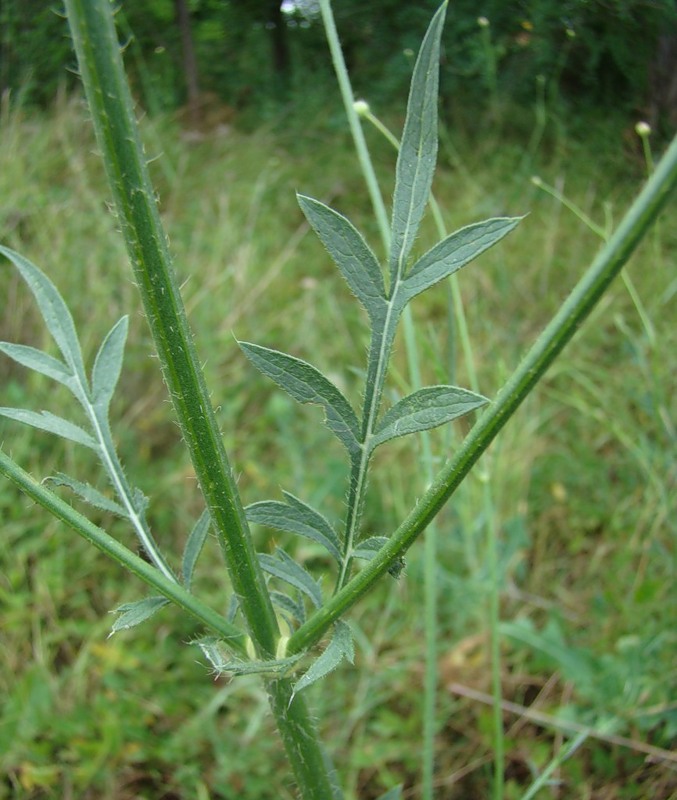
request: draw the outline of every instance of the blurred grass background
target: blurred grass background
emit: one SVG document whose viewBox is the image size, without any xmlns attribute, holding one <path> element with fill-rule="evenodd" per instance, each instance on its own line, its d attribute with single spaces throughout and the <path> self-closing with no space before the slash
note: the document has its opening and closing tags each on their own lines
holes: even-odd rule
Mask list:
<svg viewBox="0 0 677 800">
<path fill-rule="evenodd" d="M 675 763 L 640 748 L 670 749 L 677 731 L 675 655 L 676 369 L 675 309 L 677 240 L 674 202 L 628 266 L 637 299 L 620 280 L 487 455 L 499 529 L 503 640 L 504 698 L 570 723 L 602 727 L 637 743 L 637 748 L 591 737 L 556 773 L 557 783 L 537 795 L 544 798 L 670 798 L 677 789 Z M 199 634 L 190 621 L 164 610 L 143 627 L 108 639 L 112 608 L 145 595 L 145 589 L 3 483 L 0 487 L 2 644 L 0 659 L 0 798 L 226 798 L 292 798 L 293 791 L 260 685 L 254 679 L 214 680 L 191 641 Z M 218 124 L 192 136 L 169 114 L 142 121 L 144 137 L 198 346 L 246 504 L 292 490 L 336 520 L 343 510 L 346 475 L 343 453 L 322 425 L 320 410 L 296 405 L 248 367 L 233 337 L 285 350 L 313 361 L 357 403 L 368 334 L 360 310 L 318 242 L 310 235 L 295 201 L 295 189 L 317 197 L 349 216 L 377 248 L 377 232 L 347 134 L 335 112 L 313 108 L 303 121 L 290 119 L 250 128 Z M 483 393 L 492 397 L 600 247 L 600 240 L 578 217 L 530 180 L 536 174 L 606 229 L 619 219 L 647 173 L 639 141 L 620 113 L 533 116 L 506 106 L 498 113 L 453 113 L 443 130 L 435 191 L 449 230 L 492 215 L 529 213 L 519 230 L 459 275 Z M 201 501 L 162 385 L 82 103 L 62 94 L 49 112 L 27 111 L 5 99 L 0 118 L 0 238 L 46 271 L 69 302 L 89 356 L 120 314 L 131 314 L 130 342 L 113 412 L 121 455 L 131 478 L 151 499 L 149 518 L 157 538 L 177 559 Z M 358 646 L 356 668 L 344 667 L 311 692 L 324 733 L 353 798 L 368 800 L 401 780 L 407 797 L 417 797 L 422 685 L 422 547 L 415 546 L 400 581 L 387 580 L 350 615 Z M 486 531 L 480 479 L 472 476 L 439 518 L 440 692 L 436 797 L 487 797 L 491 778 L 491 709 L 467 693 L 489 691 Z M 376 459 L 365 516 L 365 532 L 382 535 L 393 529 L 423 489 L 417 444 L 412 438 L 384 447 Z M 456 350 L 448 291 L 442 286 L 413 304 L 425 381 L 468 383 Z M 100 470 L 89 453 L 0 419 L 0 444 L 38 478 L 60 471 L 95 482 Z M 507 710 L 507 800 L 518 798 L 564 741 L 561 731 Z M 53 349 L 30 296 L 7 263 L 0 268 L 0 339 Z M 0 363 L 0 403 L 71 414 L 75 408 L 59 388 L 3 359 Z M 198 566 L 200 588 L 217 609 L 228 605 L 228 582 L 217 548 L 211 543 Z M 395 161 L 390 146 L 370 130 L 369 139 L 388 196 Z M 388 400 L 409 390 L 403 343 L 395 347 Z M 313 547 L 290 542 L 296 556 L 318 571 L 329 566 Z M 451 443 L 447 431 L 436 431 L 431 446 L 441 464 Z M 125 525 L 103 515 L 95 520 L 130 544 Z M 430 219 L 416 244 L 421 253 L 436 240 Z M 263 530 L 255 532 L 260 549 L 272 544 Z M 399 131 L 401 116 L 386 112 L 386 121 Z"/>
</svg>

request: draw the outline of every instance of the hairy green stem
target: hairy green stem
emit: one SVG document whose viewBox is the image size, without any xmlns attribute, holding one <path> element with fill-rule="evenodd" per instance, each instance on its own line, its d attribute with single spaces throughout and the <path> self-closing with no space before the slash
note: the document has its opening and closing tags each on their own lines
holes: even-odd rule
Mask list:
<svg viewBox="0 0 677 800">
<path fill-rule="evenodd" d="M 133 106 L 120 55 L 109 0 L 66 0 L 67 12 L 88 103 L 119 218 L 164 375 L 187 447 L 227 564 L 233 586 L 258 655 L 263 658 L 274 656 L 280 629 L 249 532 L 239 493 L 229 464 L 193 342 L 168 249 L 133 112 Z M 330 779 L 330 768 L 302 695 L 292 700 L 292 683 L 286 679 L 276 682 L 271 697 L 271 706 L 302 795 L 306 800 L 324 800 L 340 794 Z"/>
<path fill-rule="evenodd" d="M 227 561 L 234 588 L 239 598 L 251 634 L 262 656 L 274 654 L 279 631 L 265 583 L 249 534 L 239 495 L 223 445 L 194 345 L 169 253 L 133 112 L 132 101 L 122 64 L 109 0 L 67 0 L 66 6 L 75 48 L 96 134 L 130 257 L 169 392 L 202 490 Z"/>
<path fill-rule="evenodd" d="M 548 368 L 567 344 L 625 264 L 665 204 L 677 181 L 677 137 L 675 137 L 652 176 L 636 199 L 611 237 L 489 407 L 476 423 L 454 456 L 439 472 L 434 482 L 377 555 L 337 594 L 293 634 L 288 645 L 288 653 L 300 652 L 319 640 L 329 627 L 370 590 L 396 559 L 401 557 L 444 506 L 489 445 L 543 376 Z"/>
<path fill-rule="evenodd" d="M 169 600 L 177 605 L 212 631 L 226 640 L 229 648 L 244 657 L 246 638 L 242 631 L 206 605 L 182 586 L 130 550 L 73 508 L 56 494 L 37 481 L 20 467 L 0 449 L 0 473 L 4 475 L 29 497 L 71 528 L 85 539 Z"/>
<path fill-rule="evenodd" d="M 100 419 L 93 407 L 88 402 L 86 410 L 99 445 L 101 460 L 118 497 L 121 502 L 136 533 L 153 564 L 169 579 L 178 582 L 176 577 L 170 567 L 152 535 L 145 518 L 145 514 L 140 514 L 136 511 L 133 500 L 133 493 L 116 452 L 110 427 L 106 419 Z"/>
</svg>

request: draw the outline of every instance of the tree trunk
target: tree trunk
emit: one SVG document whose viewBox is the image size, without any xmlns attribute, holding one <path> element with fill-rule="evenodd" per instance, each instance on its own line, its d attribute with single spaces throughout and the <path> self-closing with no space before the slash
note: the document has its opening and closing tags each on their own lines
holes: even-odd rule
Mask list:
<svg viewBox="0 0 677 800">
<path fill-rule="evenodd" d="M 198 70 L 191 28 L 190 15 L 187 0 L 175 0 L 175 18 L 180 30 L 182 48 L 184 76 L 186 84 L 188 115 L 191 125 L 197 126 L 200 121 L 199 87 Z"/>
<path fill-rule="evenodd" d="M 274 71 L 275 81 L 281 92 L 285 92 L 289 85 L 291 63 L 286 24 L 281 6 L 281 0 L 269 0 L 267 16 L 267 27 L 270 33 L 270 39 L 272 51 L 272 62 Z"/>
</svg>

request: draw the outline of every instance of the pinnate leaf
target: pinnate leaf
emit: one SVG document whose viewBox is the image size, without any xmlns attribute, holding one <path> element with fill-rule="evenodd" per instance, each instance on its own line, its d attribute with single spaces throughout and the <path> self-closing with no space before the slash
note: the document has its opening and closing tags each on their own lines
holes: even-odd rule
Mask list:
<svg viewBox="0 0 677 800">
<path fill-rule="evenodd" d="M 318 609 L 322 604 L 322 596 L 320 586 L 307 570 L 295 561 L 283 550 L 277 548 L 275 556 L 267 554 L 259 554 L 259 559 L 262 569 L 271 575 L 282 580 L 305 594 Z"/>
<path fill-rule="evenodd" d="M 88 447 L 98 452 L 99 447 L 95 439 L 79 426 L 53 414 L 47 411 L 35 412 L 28 410 L 3 407 L 0 410 L 0 415 L 57 435 Z"/>
<path fill-rule="evenodd" d="M 167 598 L 159 596 L 152 596 L 135 602 L 123 604 L 114 611 L 120 615 L 113 624 L 110 636 L 118 631 L 131 628 L 136 626 L 150 618 L 161 608 L 170 602 Z"/>
<path fill-rule="evenodd" d="M 299 204 L 306 217 L 340 270 L 351 290 L 360 301 L 371 317 L 384 313 L 386 301 L 384 282 L 379 263 L 362 236 L 348 219 L 319 201 L 302 195 L 297 195 Z"/>
<path fill-rule="evenodd" d="M 376 427 L 370 445 L 372 450 L 378 446 L 394 438 L 430 429 L 446 423 L 480 407 L 488 402 L 487 398 L 467 390 L 452 386 L 441 385 L 419 389 L 396 403 L 385 414 Z"/>
<path fill-rule="evenodd" d="M 321 679 L 338 667 L 341 661 L 345 658 L 352 664 L 354 660 L 354 648 L 352 634 L 348 625 L 340 620 L 335 623 L 333 636 L 330 642 L 323 652 L 313 663 L 307 671 L 294 686 L 294 695 Z"/>
<path fill-rule="evenodd" d="M 440 39 L 446 11 L 445 2 L 433 17 L 419 52 L 412 77 L 406 117 L 397 164 L 393 205 L 390 261 L 391 281 L 403 277 L 405 263 L 417 233 L 429 196 L 437 157 L 438 137 L 438 118 L 437 111 L 438 95 Z"/>
<path fill-rule="evenodd" d="M 263 501 L 250 505 L 245 509 L 248 521 L 281 530 L 301 535 L 320 544 L 339 562 L 341 561 L 340 544 L 338 536 L 326 518 L 310 506 L 289 493 L 284 492 L 286 503 L 275 501 Z"/>
<path fill-rule="evenodd" d="M 112 513 L 124 518 L 128 517 L 126 510 L 119 503 L 103 494 L 98 490 L 89 484 L 80 481 L 62 473 L 57 473 L 56 475 L 46 478 L 45 481 L 52 484 L 66 486 L 69 488 L 82 499 L 98 509 Z"/>
<path fill-rule="evenodd" d="M 92 372 L 92 400 L 97 409 L 107 414 L 109 405 L 120 375 L 128 329 L 128 319 L 125 315 L 112 328 L 103 341 L 96 357 Z"/>
<path fill-rule="evenodd" d="M 419 259 L 410 270 L 400 287 L 405 302 L 452 274 L 473 260 L 514 229 L 523 217 L 494 218 L 467 226 L 455 232 L 436 245 Z"/>
<path fill-rule="evenodd" d="M 78 379 L 83 389 L 87 384 L 80 346 L 71 314 L 66 304 L 55 286 L 46 275 L 27 259 L 11 249 L 0 245 L 0 252 L 12 262 L 21 274 L 34 296 L 46 325 L 69 366 Z"/>
<path fill-rule="evenodd" d="M 240 347 L 253 365 L 299 402 L 317 404 L 324 406 L 327 425 L 344 445 L 352 457 L 356 456 L 360 451 L 358 421 L 354 411 L 340 390 L 318 370 L 307 362 L 284 353 L 246 342 L 239 342 Z"/>
</svg>

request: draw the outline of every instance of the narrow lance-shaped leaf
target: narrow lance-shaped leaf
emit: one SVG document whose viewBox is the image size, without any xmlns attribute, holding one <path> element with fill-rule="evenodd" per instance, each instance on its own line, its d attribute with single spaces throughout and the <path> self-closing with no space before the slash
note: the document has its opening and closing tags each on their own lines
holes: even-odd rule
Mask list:
<svg viewBox="0 0 677 800">
<path fill-rule="evenodd" d="M 74 493 L 94 507 L 117 515 L 124 518 L 128 517 L 127 511 L 118 503 L 114 500 L 104 495 L 98 490 L 89 484 L 80 481 L 62 473 L 57 473 L 56 475 L 46 478 L 45 482 L 57 485 L 61 485 L 69 487 Z"/>
<path fill-rule="evenodd" d="M 335 623 L 334 634 L 330 642 L 323 652 L 313 663 L 307 671 L 294 686 L 294 695 L 321 679 L 338 667 L 341 661 L 345 658 L 352 664 L 354 660 L 354 648 L 352 634 L 348 625 L 340 620 Z"/>
<path fill-rule="evenodd" d="M 368 561 L 372 559 L 375 554 L 388 542 L 388 538 L 383 536 L 372 536 L 359 542 L 353 550 L 352 555 L 353 557 Z"/>
<path fill-rule="evenodd" d="M 471 391 L 452 386 L 441 385 L 419 389 L 396 403 L 385 414 L 377 426 L 369 444 L 371 450 L 394 438 L 431 429 L 451 421 L 472 411 L 487 403 L 488 399 Z"/>
<path fill-rule="evenodd" d="M 446 9 L 446 1 L 433 17 L 419 52 L 412 77 L 406 118 L 397 163 L 393 205 L 390 262 L 391 285 L 403 276 L 405 263 L 417 233 L 429 196 L 437 157 L 438 137 L 438 118 L 437 113 L 440 40 Z"/>
<path fill-rule="evenodd" d="M 388 541 L 388 537 L 377 536 L 373 536 L 359 542 L 351 553 L 353 557 L 368 561 L 372 560 Z M 396 557 L 392 562 L 388 569 L 389 574 L 396 579 L 399 578 L 406 565 L 403 557 Z"/>
<path fill-rule="evenodd" d="M 193 527 L 186 543 L 182 559 L 182 576 L 185 587 L 189 590 L 192 581 L 192 577 L 197 560 L 202 550 L 208 534 L 211 522 L 209 511 L 205 509 Z"/>
<path fill-rule="evenodd" d="M 69 366 L 77 376 L 83 388 L 86 388 L 87 384 L 80 346 L 71 314 L 66 304 L 55 286 L 44 273 L 27 259 L 9 248 L 0 245 L 0 252 L 12 262 L 23 277 L 34 296 L 46 325 Z"/>
<path fill-rule="evenodd" d="M 306 217 L 340 270 L 351 290 L 360 301 L 372 319 L 376 316 L 384 313 L 386 298 L 382 272 L 378 261 L 362 236 L 347 218 L 319 201 L 303 195 L 297 195 L 298 202 Z"/>
<path fill-rule="evenodd" d="M 340 390 L 318 370 L 307 362 L 284 353 L 246 342 L 239 342 L 240 346 L 253 365 L 299 402 L 304 403 L 318 404 L 324 407 L 327 425 L 344 445 L 352 457 L 356 456 L 361 448 L 358 439 L 358 422 L 354 411 Z"/>
<path fill-rule="evenodd" d="M 64 363 L 42 351 L 32 347 L 4 342 L 0 342 L 0 351 L 4 353 L 18 363 L 57 381 L 68 387 L 72 392 L 74 383 L 72 373 Z"/>
<path fill-rule="evenodd" d="M 271 591 L 270 594 L 271 600 L 278 608 L 287 613 L 299 624 L 304 624 L 306 617 L 305 608 L 301 596 L 297 602 L 288 595 L 281 592 Z"/>
<path fill-rule="evenodd" d="M 263 570 L 273 576 L 279 578 L 308 596 L 314 605 L 319 608 L 322 604 L 322 594 L 318 583 L 303 567 L 292 559 L 285 551 L 278 549 L 275 557 L 265 554 L 259 554 L 259 560 Z"/>
<path fill-rule="evenodd" d="M 211 637 L 207 637 L 196 642 L 218 675 L 228 673 L 235 675 L 252 674 L 283 674 L 292 668 L 303 655 L 299 654 L 281 659 L 274 659 L 263 661 L 254 660 L 250 661 L 230 658 L 226 659 L 221 649 L 221 641 Z"/>
<path fill-rule="evenodd" d="M 114 623 L 111 629 L 111 636 L 118 631 L 131 628 L 137 626 L 151 617 L 161 608 L 171 602 L 164 597 L 158 596 L 153 596 L 135 602 L 123 604 L 114 611 L 120 615 Z"/>
<path fill-rule="evenodd" d="M 292 495 L 284 492 L 286 503 L 275 501 L 263 501 L 250 505 L 245 509 L 248 521 L 254 523 L 301 535 L 320 544 L 340 563 L 341 558 L 339 537 L 324 516 L 308 505 Z"/>
<path fill-rule="evenodd" d="M 96 357 L 92 372 L 92 397 L 95 407 L 106 416 L 121 371 L 128 328 L 128 316 L 123 316 L 112 328 L 103 341 Z"/>
<path fill-rule="evenodd" d="M 79 426 L 53 414 L 47 411 L 35 412 L 28 410 L 3 407 L 0 410 L 0 415 L 57 435 L 61 437 L 89 447 L 99 453 L 99 448 L 95 439 Z"/>
<path fill-rule="evenodd" d="M 453 233 L 432 248 L 415 263 L 399 288 L 399 295 L 405 303 L 415 296 L 462 268 L 504 237 L 518 225 L 523 217 L 494 218 L 467 226 Z"/>
</svg>

